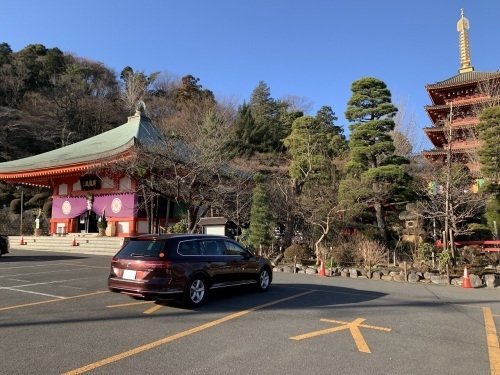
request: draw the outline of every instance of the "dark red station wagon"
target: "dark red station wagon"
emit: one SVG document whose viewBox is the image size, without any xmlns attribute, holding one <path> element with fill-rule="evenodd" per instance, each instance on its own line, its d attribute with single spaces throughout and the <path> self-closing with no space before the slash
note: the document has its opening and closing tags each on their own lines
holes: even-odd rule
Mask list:
<svg viewBox="0 0 500 375">
<path fill-rule="evenodd" d="M 129 295 L 138 299 L 160 299 L 177 298 L 179 302 L 192 306 L 199 306 L 204 302 L 210 290 L 227 287 L 243 285 L 255 285 L 259 290 L 266 291 L 272 282 L 272 265 L 267 259 L 256 256 L 237 242 L 225 236 L 190 234 L 178 234 L 176 235 L 144 235 L 132 238 L 112 259 L 108 285 L 110 291 Z"/>
</svg>

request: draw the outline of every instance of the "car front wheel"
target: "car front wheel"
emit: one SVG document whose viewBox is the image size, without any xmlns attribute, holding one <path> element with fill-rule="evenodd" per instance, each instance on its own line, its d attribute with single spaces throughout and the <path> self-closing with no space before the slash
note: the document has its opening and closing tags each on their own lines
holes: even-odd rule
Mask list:
<svg viewBox="0 0 500 375">
<path fill-rule="evenodd" d="M 208 286 L 206 281 L 204 277 L 200 276 L 194 276 L 187 284 L 184 296 L 184 303 L 190 306 L 195 307 L 202 305 L 205 301 L 207 296 L 208 290 Z"/>
<path fill-rule="evenodd" d="M 269 287 L 271 283 L 271 279 L 270 270 L 266 267 L 264 267 L 260 272 L 258 282 L 258 286 L 259 290 L 264 291 L 268 290 Z"/>
</svg>

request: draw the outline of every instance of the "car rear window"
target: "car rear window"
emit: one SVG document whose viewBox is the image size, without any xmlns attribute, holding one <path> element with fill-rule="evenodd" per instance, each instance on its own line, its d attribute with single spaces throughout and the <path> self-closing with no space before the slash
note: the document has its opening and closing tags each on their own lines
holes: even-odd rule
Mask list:
<svg viewBox="0 0 500 375">
<path fill-rule="evenodd" d="M 140 241 L 130 241 L 117 255 L 121 256 L 144 257 L 160 257 L 160 254 L 164 252 L 166 244 L 165 242 L 149 241 L 142 240 Z"/>
<path fill-rule="evenodd" d="M 188 256 L 193 255 L 200 255 L 200 249 L 199 251 L 198 241 L 194 240 L 190 240 L 188 241 L 183 241 L 179 242 L 178 248 L 178 252 L 179 254 Z"/>
</svg>

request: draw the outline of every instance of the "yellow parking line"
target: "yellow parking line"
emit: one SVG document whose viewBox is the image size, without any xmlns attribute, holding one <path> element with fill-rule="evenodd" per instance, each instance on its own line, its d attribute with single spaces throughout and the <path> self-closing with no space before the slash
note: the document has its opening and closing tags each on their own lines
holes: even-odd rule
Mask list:
<svg viewBox="0 0 500 375">
<path fill-rule="evenodd" d="M 487 341 L 490 365 L 491 375 L 500 375 L 500 351 L 498 338 L 496 328 L 491 309 L 487 307 L 483 307 L 483 311 Z"/>
<path fill-rule="evenodd" d="M 153 307 L 145 311 L 144 310 L 144 314 L 151 314 L 161 308 L 165 306 L 165 303 L 156 303 L 158 304 Z"/>
<path fill-rule="evenodd" d="M 371 353 L 371 351 L 368 346 L 366 342 L 359 329 L 359 326 L 358 321 L 360 323 L 366 319 L 356 319 L 356 320 L 349 324 L 348 325 L 352 336 L 359 351 L 365 353 Z"/>
<path fill-rule="evenodd" d="M 390 332 L 392 329 L 388 328 L 369 325 L 362 324 L 366 319 L 362 318 L 358 318 L 351 322 L 347 322 L 328 319 L 321 319 L 319 321 L 339 324 L 343 325 L 327 329 L 312 332 L 292 337 L 290 339 L 298 341 L 343 330 L 349 330 L 352 336 L 359 351 L 365 353 L 371 354 L 371 351 L 368 346 L 359 328 L 360 327 Z"/>
<path fill-rule="evenodd" d="M 47 303 L 58 302 L 67 300 L 72 299 L 84 297 L 95 295 L 98 294 L 107 293 L 110 291 L 99 291 L 97 292 L 96 292 L 85 294 L 68 297 L 65 297 L 57 299 L 42 301 L 31 303 L 21 305 L 11 306 L 0 308 L 0 312 L 1 311 L 20 308 L 26 307 L 43 304 Z"/>
<path fill-rule="evenodd" d="M 117 361 L 140 353 L 152 349 L 156 347 L 204 330 L 245 315 L 251 312 L 265 308 L 282 302 L 303 296 L 315 292 L 313 291 L 309 291 L 289 297 L 274 301 L 261 305 L 236 313 L 224 317 L 216 320 L 170 336 L 130 350 L 102 360 L 65 373 L 62 375 L 69 375 L 80 374 Z"/>
<path fill-rule="evenodd" d="M 385 331 L 389 332 L 393 329 L 389 328 L 381 327 L 371 325 L 359 324 L 358 325 L 358 326 L 371 329 Z M 320 321 L 335 323 L 340 324 L 351 324 L 351 322 L 346 322 L 333 320 L 327 319 L 320 319 Z"/>
</svg>

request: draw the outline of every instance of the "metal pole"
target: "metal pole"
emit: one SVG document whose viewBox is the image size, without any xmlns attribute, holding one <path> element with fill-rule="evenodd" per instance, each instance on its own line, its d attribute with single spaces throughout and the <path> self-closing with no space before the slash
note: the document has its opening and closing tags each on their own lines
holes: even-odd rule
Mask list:
<svg viewBox="0 0 500 375">
<path fill-rule="evenodd" d="M 21 206 L 20 227 L 20 232 L 21 238 L 23 235 L 23 203 L 24 205 L 23 196 L 23 190 L 21 190 Z"/>
<path fill-rule="evenodd" d="M 449 223 L 450 209 L 450 204 L 451 174 L 452 152 L 452 138 L 453 108 L 453 104 L 451 101 L 450 104 L 449 127 L 447 154 L 446 167 L 447 167 L 446 176 L 445 206 L 445 238 L 453 232 L 450 229 Z M 454 264 L 455 264 L 455 255 L 453 247 L 450 247 L 450 254 Z M 447 249 L 451 242 L 451 236 L 445 244 L 444 249 Z"/>
</svg>

